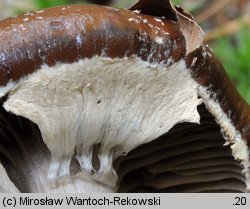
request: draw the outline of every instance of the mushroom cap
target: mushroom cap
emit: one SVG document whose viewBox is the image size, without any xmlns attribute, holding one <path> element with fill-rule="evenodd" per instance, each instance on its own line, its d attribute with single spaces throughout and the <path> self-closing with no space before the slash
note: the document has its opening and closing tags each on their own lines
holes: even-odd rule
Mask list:
<svg viewBox="0 0 250 209">
<path fill-rule="evenodd" d="M 0 34 L 0 40 L 5 40 L 0 43 L 0 70 L 1 74 L 0 81 L 0 86 L 5 90 L 8 83 L 19 80 L 23 77 L 36 71 L 44 64 L 52 66 L 58 63 L 71 63 L 84 58 L 88 58 L 98 55 L 113 58 L 118 58 L 129 57 L 135 55 L 146 61 L 153 63 L 162 63 L 169 65 L 183 58 L 185 59 L 194 79 L 203 86 L 209 87 L 213 94 L 214 100 L 218 100 L 223 110 L 230 118 L 234 125 L 241 133 L 249 145 L 250 143 L 250 110 L 249 106 L 239 94 L 225 72 L 223 67 L 207 46 L 202 45 L 202 39 L 203 33 L 194 21 L 182 10 L 183 14 L 177 11 L 171 4 L 169 0 L 156 1 L 146 0 L 141 0 L 129 10 L 124 9 L 120 10 L 112 8 L 93 5 L 73 5 L 50 8 L 45 10 L 27 13 L 21 16 L 10 18 L 0 22 L 1 33 Z M 192 64 L 195 57 L 196 62 Z M 6 92 L 0 93 L 3 96 Z"/>
<path fill-rule="evenodd" d="M 0 49 L 1 53 L 1 71 L 0 86 L 4 86 L 10 81 L 15 81 L 37 70 L 43 63 L 52 66 L 59 62 L 64 63 L 71 63 L 83 58 L 88 58 L 97 55 L 101 55 L 112 58 L 121 58 L 136 55 L 144 61 L 169 64 L 169 57 L 174 62 L 179 60 L 192 50 L 200 46 L 202 40 L 197 40 L 197 37 L 201 39 L 202 33 L 201 29 L 191 20 L 180 14 L 172 8 L 168 1 L 160 1 L 161 5 L 165 5 L 164 10 L 153 16 L 142 11 L 138 13 L 140 9 L 140 5 L 136 5 L 130 10 L 122 9 L 120 10 L 112 8 L 93 5 L 71 5 L 63 7 L 57 7 L 35 12 L 31 12 L 20 16 L 4 20 L 0 22 L 1 31 L 0 38 L 5 41 L 1 43 Z M 196 40 L 195 46 L 186 47 L 191 44 L 185 41 L 186 32 L 180 31 L 187 27 L 190 33 L 195 30 Z M 182 27 L 181 21 L 186 21 L 191 22 L 188 26 Z M 148 0 L 148 4 L 153 2 Z M 177 24 L 177 17 L 179 21 Z"/>
</svg>

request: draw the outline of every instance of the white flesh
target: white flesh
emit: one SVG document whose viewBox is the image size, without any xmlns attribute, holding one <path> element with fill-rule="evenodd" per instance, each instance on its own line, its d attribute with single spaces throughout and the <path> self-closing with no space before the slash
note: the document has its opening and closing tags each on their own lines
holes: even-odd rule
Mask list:
<svg viewBox="0 0 250 209">
<path fill-rule="evenodd" d="M 18 82 L 10 92 L 9 97 L 4 106 L 6 110 L 25 117 L 37 124 L 41 131 L 43 139 L 51 152 L 52 159 L 48 173 L 48 185 L 43 185 L 49 191 L 59 191 L 66 190 L 72 192 L 84 192 L 89 191 L 88 185 L 91 181 L 92 191 L 114 191 L 117 178 L 112 166 L 113 160 L 140 145 L 151 141 L 165 133 L 177 123 L 188 122 L 199 123 L 200 118 L 196 108 L 200 103 L 197 92 L 198 84 L 192 79 L 183 59 L 169 67 L 159 64 L 153 65 L 143 61 L 136 57 L 120 59 L 113 59 L 94 57 L 71 64 L 58 64 L 53 67 L 44 66 L 39 70 Z M 99 154 L 100 168 L 93 175 L 92 152 L 95 144 L 101 144 Z M 70 162 L 75 155 L 81 167 L 81 173 L 75 176 L 70 175 Z M 73 185 L 82 180 L 82 186 L 77 188 Z M 99 182 L 103 184 L 101 189 Z"/>
</svg>

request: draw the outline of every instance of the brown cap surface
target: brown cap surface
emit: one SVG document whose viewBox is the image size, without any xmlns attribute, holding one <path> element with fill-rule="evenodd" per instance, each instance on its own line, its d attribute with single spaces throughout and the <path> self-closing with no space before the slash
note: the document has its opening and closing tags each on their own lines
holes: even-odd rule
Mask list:
<svg viewBox="0 0 250 209">
<path fill-rule="evenodd" d="M 15 81 L 26 75 L 36 71 L 41 65 L 45 64 L 52 66 L 58 62 L 67 63 L 71 63 L 83 58 L 88 58 L 97 55 L 101 55 L 113 58 L 116 57 L 120 58 L 136 55 L 150 62 L 163 62 L 172 64 L 168 61 L 170 57 L 174 62 L 182 58 L 185 54 L 185 41 L 177 23 L 171 20 L 163 18 L 155 19 L 155 17 L 137 13 L 127 10 L 118 10 L 106 7 L 91 5 L 70 5 L 72 6 L 56 7 L 42 11 L 34 12 L 21 16 L 8 19 L 0 22 L 0 27 L 1 31 L 0 36 L 0 71 L 1 75 L 0 80 L 0 86 L 6 85 L 11 80 Z M 162 43 L 157 43 L 157 36 L 161 39 Z"/>
</svg>

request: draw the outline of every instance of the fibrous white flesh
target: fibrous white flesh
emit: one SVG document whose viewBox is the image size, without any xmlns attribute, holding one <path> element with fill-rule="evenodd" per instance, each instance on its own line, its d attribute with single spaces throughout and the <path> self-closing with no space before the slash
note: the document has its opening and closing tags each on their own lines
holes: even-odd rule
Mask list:
<svg viewBox="0 0 250 209">
<path fill-rule="evenodd" d="M 111 191 L 115 186 L 117 178 L 112 166 L 113 160 L 125 153 L 144 143 L 150 142 L 165 133 L 177 123 L 186 122 L 199 123 L 199 115 L 197 111 L 197 106 L 200 102 L 197 95 L 198 84 L 192 79 L 190 73 L 186 68 L 184 61 L 180 61 L 167 68 L 162 65 L 153 65 L 143 61 L 136 57 L 123 59 L 111 59 L 95 57 L 70 64 L 58 64 L 53 67 L 44 66 L 38 71 L 22 80 L 12 89 L 4 106 L 6 110 L 25 117 L 36 123 L 39 127 L 44 141 L 47 145 L 51 153 L 51 162 L 48 174 L 49 185 L 43 185 L 53 191 L 60 190 L 60 186 L 66 187 L 73 193 L 76 182 L 83 181 L 82 192 L 88 191 L 87 185 L 91 181 L 92 191 Z M 98 170 L 93 169 L 92 157 L 93 147 L 100 143 L 99 156 L 100 166 Z M 81 172 L 73 178 L 70 173 L 71 160 L 75 156 L 81 166 Z M 103 188 L 99 187 L 103 184 Z"/>
<path fill-rule="evenodd" d="M 5 87 L 1 87 L 0 90 L 0 98 L 6 95 L 11 89 L 15 87 L 15 82 L 9 82 Z"/>
<path fill-rule="evenodd" d="M 15 193 L 19 192 L 17 188 L 15 186 L 10 180 L 5 169 L 1 164 L 0 162 L 0 175 L 1 173 L 0 182 L 0 193 Z"/>
</svg>

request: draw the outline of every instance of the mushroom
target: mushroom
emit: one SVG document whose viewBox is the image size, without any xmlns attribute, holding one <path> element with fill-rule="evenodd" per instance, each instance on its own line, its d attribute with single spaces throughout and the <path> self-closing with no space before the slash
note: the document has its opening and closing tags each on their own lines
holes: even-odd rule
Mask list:
<svg viewBox="0 0 250 209">
<path fill-rule="evenodd" d="M 250 190 L 249 154 L 250 134 L 250 110 L 248 105 L 240 96 L 210 49 L 202 44 L 203 33 L 190 14 L 179 7 L 174 7 L 169 0 L 141 0 L 129 10 L 93 5 L 69 5 L 32 12 L 0 22 L 0 93 L 1 100 L 0 119 L 0 192 L 220 192 L 244 192 Z"/>
</svg>

